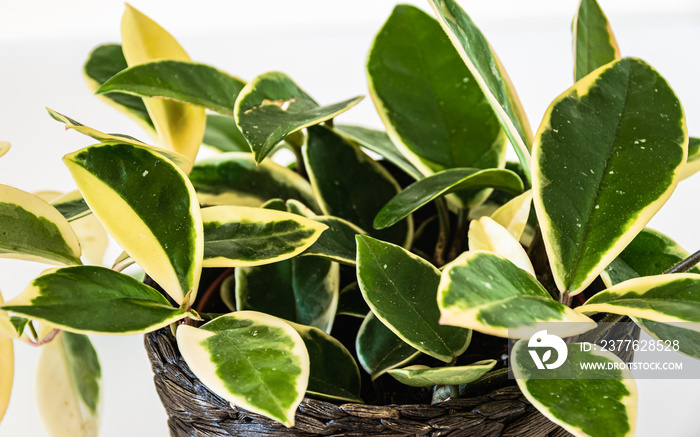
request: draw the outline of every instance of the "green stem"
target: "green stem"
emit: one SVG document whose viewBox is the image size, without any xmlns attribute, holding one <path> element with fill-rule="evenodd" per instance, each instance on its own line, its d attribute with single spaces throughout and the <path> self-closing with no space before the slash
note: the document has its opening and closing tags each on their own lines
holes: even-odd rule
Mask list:
<svg viewBox="0 0 700 437">
<path fill-rule="evenodd" d="M 31 320 L 28 324 L 29 329 L 34 341 L 37 342 L 39 341 L 38 334 L 35 327 L 34 326 L 32 321 Z"/>
</svg>

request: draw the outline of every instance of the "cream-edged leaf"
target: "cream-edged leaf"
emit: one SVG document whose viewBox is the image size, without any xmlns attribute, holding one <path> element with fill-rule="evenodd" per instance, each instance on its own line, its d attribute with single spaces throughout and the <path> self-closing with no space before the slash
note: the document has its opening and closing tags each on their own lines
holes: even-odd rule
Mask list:
<svg viewBox="0 0 700 437">
<path fill-rule="evenodd" d="M 0 258 L 14 258 L 60 265 L 79 265 L 81 252 L 79 241 L 67 220 L 53 207 L 45 201 L 38 197 L 10 186 L 0 185 Z"/>
<path fill-rule="evenodd" d="M 396 335 L 370 311 L 366 316 L 359 330 L 356 340 L 356 347 L 358 359 L 363 368 L 374 380 L 391 369 L 407 364 L 417 358 L 421 353 Z"/>
<path fill-rule="evenodd" d="M 528 190 L 512 199 L 500 207 L 494 212 L 490 216 L 493 220 L 505 228 L 519 241 L 527 224 L 531 208 L 533 195 L 532 190 Z"/>
<path fill-rule="evenodd" d="M 470 225 L 468 233 L 468 242 L 470 251 L 487 251 L 503 257 L 533 276 L 536 276 L 533 266 L 527 254 L 516 238 L 510 234 L 508 230 L 489 217 L 483 217 L 478 220 L 473 220 Z"/>
<path fill-rule="evenodd" d="M 700 170 L 700 139 L 691 137 L 690 136 L 688 146 L 688 156 L 684 167 L 681 175 L 681 179 L 687 178 L 691 176 Z"/>
<path fill-rule="evenodd" d="M 65 156 L 64 160 L 90 208 L 117 242 L 176 302 L 181 303 L 185 295 L 191 290 L 197 290 L 201 271 L 203 248 L 203 233 L 199 204 L 194 189 L 181 169 L 152 150 L 147 148 L 124 143 L 116 143 L 91 146 Z"/>
<path fill-rule="evenodd" d="M 297 407 L 303 398 L 308 384 L 310 361 L 302 338 L 290 325 L 279 319 L 263 313 L 247 311 L 240 311 L 216 318 L 199 328 L 183 325 L 179 326 L 177 332 L 178 347 L 188 365 L 199 379 L 218 395 L 237 406 L 276 420 L 289 427 L 294 425 L 294 416 Z"/>
<path fill-rule="evenodd" d="M 574 57 L 575 57 L 574 76 L 576 82 L 598 68 L 621 57 L 620 50 L 607 18 L 596 0 L 581 0 L 572 24 Z"/>
<path fill-rule="evenodd" d="M 496 360 L 490 360 L 478 361 L 469 365 L 431 368 L 423 365 L 416 365 L 398 369 L 394 369 L 387 371 L 390 375 L 403 384 L 414 387 L 425 387 L 437 385 L 457 385 L 466 384 L 475 381 L 480 378 L 489 371 L 496 365 Z"/>
</svg>

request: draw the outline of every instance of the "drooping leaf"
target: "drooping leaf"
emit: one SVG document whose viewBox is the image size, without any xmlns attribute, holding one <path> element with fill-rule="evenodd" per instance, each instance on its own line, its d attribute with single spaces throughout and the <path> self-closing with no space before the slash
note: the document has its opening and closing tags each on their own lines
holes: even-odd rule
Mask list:
<svg viewBox="0 0 700 437">
<path fill-rule="evenodd" d="M 91 91 L 94 91 L 111 77 L 128 67 L 127 63 L 120 44 L 105 44 L 97 47 L 90 53 L 83 70 L 85 78 Z M 143 101 L 141 98 L 130 95 L 122 94 L 115 94 L 111 95 L 98 96 L 106 102 L 125 113 L 140 124 L 151 134 L 155 133 L 153 124 Z"/>
<path fill-rule="evenodd" d="M 259 206 L 272 198 L 296 199 L 316 210 L 318 209 L 311 187 L 305 179 L 296 173 L 269 160 L 256 164 L 250 153 L 234 152 L 220 154 L 215 157 L 197 162 L 188 176 L 196 189 L 201 203 L 208 205 L 218 205 L 227 204 L 241 206 Z"/>
<path fill-rule="evenodd" d="M 626 58 L 599 68 L 557 98 L 548 109 L 537 135 L 533 151 L 533 183 L 534 203 L 556 284 L 560 290 L 575 294 L 581 292 L 619 254 L 670 196 L 679 180 L 687 149 L 687 136 L 683 113 L 680 103 L 666 81 L 642 60 Z"/>
<path fill-rule="evenodd" d="M 401 383 L 414 387 L 424 387 L 436 385 L 455 385 L 466 384 L 475 381 L 480 378 L 495 366 L 497 360 L 484 360 L 468 365 L 447 367 L 431 368 L 427 366 L 419 365 L 411 366 L 399 369 L 393 369 L 388 371 L 389 374 Z"/>
<path fill-rule="evenodd" d="M 81 252 L 80 244 L 68 221 L 53 207 L 45 201 L 36 196 L 10 186 L 0 185 L 0 258 L 14 258 L 47 263 L 57 265 L 79 265 Z"/>
<path fill-rule="evenodd" d="M 47 270 L 27 287 L 23 293 L 3 306 L 3 310 L 13 312 L 23 316 L 49 323 L 60 329 L 76 333 L 133 334 L 149 332 L 160 328 L 183 318 L 185 314 L 183 310 L 175 308 L 157 291 L 128 276 L 103 267 L 87 266 L 77 266 Z"/>
<path fill-rule="evenodd" d="M 49 203 L 55 208 L 70 222 L 81 218 L 92 213 L 82 196 L 79 190 L 74 190 L 76 191 L 69 192 L 53 199 Z"/>
<path fill-rule="evenodd" d="M 329 216 L 317 216 L 312 219 L 314 221 L 327 226 L 327 228 L 320 236 L 302 255 L 310 255 L 323 257 L 343 264 L 355 266 L 356 260 L 356 250 L 355 235 L 365 235 L 367 233 L 353 224 L 341 218 Z"/>
<path fill-rule="evenodd" d="M 252 266 L 272 263 L 291 258 L 303 252 L 311 246 L 328 227 L 324 224 L 291 213 L 259 208 L 231 206 L 215 206 L 201 209 L 204 233 L 204 267 L 235 267 Z"/>
<path fill-rule="evenodd" d="M 183 325 L 179 326 L 177 332 L 178 347 L 189 367 L 211 390 L 237 406 L 279 421 L 288 427 L 294 425 L 294 414 L 305 393 L 309 377 L 310 360 L 301 336 L 286 322 L 266 314 L 247 311 L 241 311 L 219 317 L 199 328 Z"/>
<path fill-rule="evenodd" d="M 406 364 L 421 355 L 421 353 L 396 335 L 379 320 L 374 314 L 369 312 L 361 326 L 356 339 L 356 348 L 359 361 L 364 370 L 371 375 L 373 380 L 385 373 L 389 370 Z"/>
<path fill-rule="evenodd" d="M 197 290 L 202 263 L 203 239 L 201 216 L 195 192 L 186 175 L 174 164 L 150 149 L 127 144 L 118 143 L 91 146 L 65 156 L 64 160 L 90 208 L 117 242 L 176 302 L 181 303 L 185 295 L 191 290 Z"/>
<path fill-rule="evenodd" d="M 11 147 L 9 142 L 4 141 L 0 141 L 0 156 L 2 156 L 8 152 L 10 148 Z"/>
<path fill-rule="evenodd" d="M 471 338 L 471 330 L 439 325 L 440 312 L 436 302 L 437 289 L 440 278 L 440 271 L 421 258 L 398 246 L 368 237 L 358 235 L 356 239 L 358 248 L 357 271 L 358 282 L 364 298 L 377 318 L 395 334 L 416 349 L 441 361 L 449 362 L 466 350 Z"/>
<path fill-rule="evenodd" d="M 147 98 L 143 100 L 157 133 L 162 147 L 179 153 L 194 162 L 204 133 L 206 120 L 204 108 L 176 101 L 157 98 Z M 189 57 L 185 51 L 169 33 L 155 22 L 128 4 L 126 5 L 121 24 L 122 44 L 123 53 L 129 67 L 139 64 L 160 59 L 167 59 L 181 61 L 190 61 Z"/>
<path fill-rule="evenodd" d="M 489 217 L 483 217 L 478 220 L 472 220 L 468 230 L 469 251 L 485 251 L 493 253 L 502 257 L 508 260 L 515 265 L 534 276 L 536 276 L 533 266 L 527 254 L 524 249 L 516 239 L 502 226 Z"/>
<path fill-rule="evenodd" d="M 443 270 L 437 297 L 441 313 L 440 323 L 465 327 L 491 335 L 509 338 L 523 338 L 528 337 L 538 330 L 538 323 L 560 321 L 564 321 L 556 334 L 565 337 L 588 331 L 596 326 L 595 322 L 553 299 L 541 284 L 531 275 L 507 260 L 491 253 L 478 251 L 464 253 L 446 266 Z"/>
<path fill-rule="evenodd" d="M 581 0 L 572 24 L 575 63 L 574 70 L 574 80 L 578 81 L 596 69 L 621 57 L 618 45 L 606 16 L 598 4 L 596 0 Z"/>
<path fill-rule="evenodd" d="M 636 384 L 630 372 L 617 356 L 594 345 L 592 351 L 582 352 L 579 343 L 565 344 L 568 351 L 566 361 L 559 368 L 547 368 L 539 370 L 528 351 L 538 353 L 533 349 L 529 349 L 527 340 L 521 340 L 516 343 L 511 352 L 512 369 L 520 389 L 527 399 L 547 418 L 577 436 L 613 437 L 632 436 L 635 430 L 637 407 L 637 393 Z M 584 366 L 601 366 L 593 369 Z"/>
<path fill-rule="evenodd" d="M 343 136 L 350 139 L 365 148 L 380 155 L 400 168 L 410 176 L 417 180 L 423 177 L 419 170 L 414 167 L 403 155 L 394 144 L 386 133 L 381 131 L 366 128 L 358 126 L 342 125 L 335 125 L 334 130 Z"/>
<path fill-rule="evenodd" d="M 532 143 L 532 133 L 524 111 L 505 69 L 484 36 L 471 19 L 460 7 L 455 0 L 429 0 L 441 25 L 447 34 L 489 102 L 517 155 L 527 179 L 530 179 L 530 163 L 529 150 Z"/>
<path fill-rule="evenodd" d="M 519 241 L 525 229 L 530 213 L 532 202 L 533 191 L 529 190 L 512 199 L 497 209 L 491 216 L 493 220 L 505 228 Z"/>
<path fill-rule="evenodd" d="M 413 6 L 398 5 L 376 37 L 367 62 L 370 92 L 389 135 L 405 157 L 426 176 L 445 169 L 463 167 L 484 169 L 502 167 L 505 162 L 506 137 L 483 92 L 438 23 L 423 11 Z M 464 196 L 463 202 L 478 204 L 488 196 L 490 190 L 481 190 Z"/>
<path fill-rule="evenodd" d="M 681 179 L 684 179 L 691 176 L 700 170 L 700 139 L 696 138 L 690 137 L 688 147 L 688 156 L 686 162 L 686 164 L 683 168 L 682 172 Z"/>
<path fill-rule="evenodd" d="M 300 257 L 264 266 L 236 268 L 236 309 L 259 311 L 302 324 L 316 327 L 326 332 L 330 332 L 336 313 L 339 291 L 339 269 L 336 263 L 317 257 Z"/>
<path fill-rule="evenodd" d="M 44 423 L 51 436 L 58 437 L 97 437 L 99 429 L 101 367 L 96 352 L 87 336 L 62 331 L 49 343 L 43 346 L 38 362 L 37 381 L 37 400 L 38 408 Z"/>
<path fill-rule="evenodd" d="M 522 181 L 515 173 L 504 169 L 489 169 L 483 170 L 468 168 L 444 170 L 411 184 L 385 204 L 376 216 L 373 222 L 374 227 L 380 229 L 392 226 L 416 210 L 437 198 L 447 194 L 464 190 L 472 190 L 490 187 L 499 189 L 516 194 L 522 193 L 523 187 Z"/>
<path fill-rule="evenodd" d="M 116 74 L 98 88 L 96 94 L 123 93 L 138 96 L 143 98 L 158 97 L 169 99 L 204 107 L 225 114 L 233 115 L 234 104 L 239 93 L 245 85 L 244 81 L 209 65 L 177 60 L 160 59 L 132 66 Z"/>
<path fill-rule="evenodd" d="M 8 407 L 11 395 L 14 378 L 14 351 L 13 338 L 7 338 L 0 334 L 0 424 Z M 4 324 L 7 320 L 7 313 L 0 310 L 0 324 Z M 2 295 L 0 293 L 0 306 L 4 303 Z M 2 326 L 0 331 L 5 332 Z"/>
<path fill-rule="evenodd" d="M 321 107 L 289 77 L 282 73 L 276 72 L 270 72 L 257 77 L 246 85 L 240 93 L 235 105 L 234 114 L 237 124 L 246 139 L 251 146 L 256 162 L 260 163 L 277 145 L 289 135 L 306 127 L 312 126 L 333 118 L 357 104 L 363 97 L 357 97 L 338 103 L 327 106 Z"/>
<path fill-rule="evenodd" d="M 359 149 L 331 130 L 325 127 L 318 126 L 308 129 L 308 140 L 304 152 L 305 162 L 314 191 L 324 214 L 342 218 L 366 230 L 377 238 L 403 245 L 409 243 L 412 223 L 403 223 L 394 228 L 380 231 L 373 230 L 372 223 L 375 216 L 385 203 L 399 192 L 399 185 L 383 167 Z"/>
<path fill-rule="evenodd" d="M 642 277 L 628 280 L 598 293 L 592 297 L 576 310 L 584 314 L 603 312 L 632 316 L 658 322 L 667 323 L 688 322 L 679 324 L 684 328 L 700 332 L 700 295 L 697 291 L 700 287 L 700 275 L 689 273 Z"/>
<path fill-rule="evenodd" d="M 349 402 L 362 402 L 360 395 L 360 376 L 359 369 L 351 353 L 335 338 L 316 328 L 290 322 L 291 326 L 300 334 L 310 358 L 310 370 L 307 394 L 317 397 L 338 401 Z"/>
<path fill-rule="evenodd" d="M 250 152 L 251 150 L 249 145 L 237 126 L 233 117 L 216 114 L 207 114 L 206 121 L 206 128 L 202 142 L 206 145 L 217 149 L 222 152 Z"/>
</svg>

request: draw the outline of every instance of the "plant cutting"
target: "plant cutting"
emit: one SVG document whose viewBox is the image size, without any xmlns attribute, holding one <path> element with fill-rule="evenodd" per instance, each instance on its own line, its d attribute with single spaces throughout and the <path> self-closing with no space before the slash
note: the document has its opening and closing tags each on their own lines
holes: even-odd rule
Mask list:
<svg viewBox="0 0 700 437">
<path fill-rule="evenodd" d="M 12 389 L 12 341 L 40 345 L 40 410 L 52 435 L 96 435 L 99 427 L 101 365 L 87 335 L 144 334 L 173 435 L 534 435 L 560 435 L 564 430 L 580 436 L 625 436 L 635 434 L 636 386 L 622 359 L 599 345 L 586 350 L 580 345 L 637 335 L 626 327 L 638 326 L 662 343 L 678 341 L 678 351 L 700 359 L 697 260 L 668 237 L 645 227 L 680 182 L 698 169 L 700 141 L 688 137 L 682 105 L 666 80 L 642 59 L 622 57 L 606 18 L 594 0 L 582 0 L 574 19 L 574 81 L 550 106 L 534 135 L 503 65 L 470 17 L 453 0 L 429 0 L 434 16 L 412 6 L 398 5 L 376 36 L 367 61 L 368 92 L 385 126 L 380 130 L 342 124 L 342 115 L 363 99 L 353 95 L 340 102 L 317 102 L 286 74 L 272 71 L 246 81 L 209 65 L 193 62 L 174 37 L 149 18 L 128 5 L 122 20 L 122 43 L 98 46 L 89 56 L 83 72 L 97 95 L 141 123 L 150 140 L 102 132 L 50 108 L 50 117 L 97 142 L 63 157 L 78 190 L 64 194 L 31 194 L 11 186 L 0 186 L 0 255 L 57 265 L 33 280 L 22 294 L 2 305 L 0 316 L 0 412 L 4 412 Z M 543 380 L 528 348 L 544 329 L 560 338 L 568 355 L 578 363 L 612 364 L 605 372 L 564 364 Z M 88 264 L 94 240 L 85 237 L 86 220 L 101 224 L 125 252 L 109 267 Z M 221 153 L 197 160 L 202 144 Z M 518 162 L 506 162 L 507 147 L 512 147 Z M 290 152 L 294 159 L 286 166 L 277 157 Z M 541 361 L 555 361 L 551 351 Z"/>
</svg>

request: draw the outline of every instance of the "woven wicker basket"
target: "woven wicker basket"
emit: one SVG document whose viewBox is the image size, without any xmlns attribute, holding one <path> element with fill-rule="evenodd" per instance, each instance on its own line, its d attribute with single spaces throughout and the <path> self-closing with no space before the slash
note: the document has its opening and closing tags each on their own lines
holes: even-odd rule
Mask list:
<svg viewBox="0 0 700 437">
<path fill-rule="evenodd" d="M 296 414 L 295 428 L 288 428 L 262 416 L 234 407 L 208 389 L 190 370 L 180 354 L 174 338 L 167 328 L 146 335 L 145 344 L 153 368 L 156 388 L 169 416 L 168 421 L 172 437 L 206 437 L 251 436 L 260 437 L 302 436 L 451 436 L 489 437 L 493 436 L 560 437 L 571 435 L 541 415 L 522 395 L 512 381 L 505 381 L 509 386 L 496 388 L 476 397 L 453 399 L 438 404 L 400 405 L 381 406 L 358 404 L 338 405 L 305 397 Z M 639 338 L 639 329 L 629 323 L 625 333 L 614 332 L 615 338 Z M 633 355 L 620 356 L 624 361 L 631 361 Z"/>
</svg>

